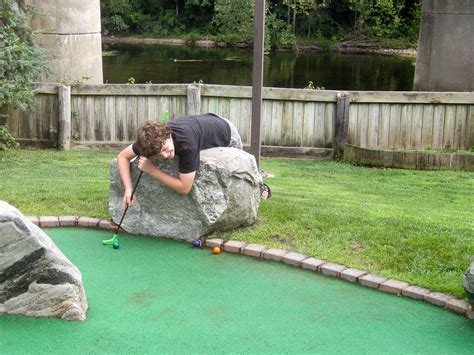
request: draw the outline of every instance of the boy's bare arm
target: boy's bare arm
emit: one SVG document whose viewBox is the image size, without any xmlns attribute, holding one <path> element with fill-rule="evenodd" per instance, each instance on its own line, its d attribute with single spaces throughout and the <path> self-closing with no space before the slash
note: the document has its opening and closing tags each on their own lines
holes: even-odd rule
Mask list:
<svg viewBox="0 0 474 355">
<path fill-rule="evenodd" d="M 136 156 L 132 149 L 132 145 L 129 146 L 122 150 L 118 155 L 117 159 L 117 163 L 121 180 L 123 185 L 124 185 L 125 191 L 123 200 L 124 204 L 131 206 L 135 201 L 135 195 L 132 201 L 131 194 L 132 196 L 133 186 L 130 171 L 130 160 Z"/>
<path fill-rule="evenodd" d="M 144 157 L 141 157 L 139 163 L 139 169 L 149 174 L 169 188 L 181 194 L 188 194 L 191 190 L 192 186 L 196 173 L 196 171 L 184 174 L 180 173 L 178 179 L 165 173 L 159 169 L 148 159 Z"/>
</svg>

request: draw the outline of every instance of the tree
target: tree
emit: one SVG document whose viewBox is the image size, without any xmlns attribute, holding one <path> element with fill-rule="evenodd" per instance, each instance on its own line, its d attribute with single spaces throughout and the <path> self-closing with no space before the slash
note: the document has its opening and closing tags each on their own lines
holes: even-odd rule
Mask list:
<svg viewBox="0 0 474 355">
<path fill-rule="evenodd" d="M 391 35 L 397 32 L 399 26 L 401 21 L 400 12 L 404 6 L 404 1 L 400 0 L 349 0 L 349 6 L 354 12 L 355 16 L 354 25 L 355 33 L 360 34 L 366 34 L 378 36 L 384 36 Z"/>
<path fill-rule="evenodd" d="M 31 14 L 32 8 L 25 6 L 23 1 L 7 0 L 0 0 L 0 112 L 2 115 L 0 121 L 0 150 L 5 149 L 10 138 L 8 135 L 8 129 L 5 129 L 6 117 L 6 108 L 13 107 L 25 110 L 32 106 L 34 98 L 34 92 L 31 84 L 42 75 L 50 72 L 49 63 L 46 58 L 46 53 L 33 42 L 34 37 L 33 32 L 28 24 L 29 14 Z"/>
<path fill-rule="evenodd" d="M 220 32 L 229 35 L 235 35 L 235 36 L 245 40 L 249 40 L 253 38 L 254 0 L 216 0 L 214 8 L 215 14 L 213 20 L 213 22 Z"/>
<path fill-rule="evenodd" d="M 131 12 L 132 7 L 129 0 L 101 0 L 100 4 L 101 8 L 101 13 L 102 25 L 104 28 L 112 33 L 124 32 L 129 30 L 129 26 L 126 22 L 124 18 L 126 14 Z"/>
<path fill-rule="evenodd" d="M 311 11 L 316 9 L 318 2 L 322 2 L 317 0 L 283 0 L 283 4 L 288 7 L 288 15 L 287 20 L 290 25 L 290 17 L 292 11 L 292 28 L 294 34 L 296 30 L 296 18 L 297 14 L 309 15 Z"/>
</svg>

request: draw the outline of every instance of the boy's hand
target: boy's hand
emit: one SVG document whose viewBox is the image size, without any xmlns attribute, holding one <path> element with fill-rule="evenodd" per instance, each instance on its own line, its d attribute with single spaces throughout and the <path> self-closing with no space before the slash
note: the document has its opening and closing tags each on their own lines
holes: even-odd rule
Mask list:
<svg viewBox="0 0 474 355">
<path fill-rule="evenodd" d="M 134 195 L 132 200 L 132 190 L 125 190 L 125 192 L 123 198 L 123 206 L 133 206 L 133 205 L 136 201 L 136 196 Z"/>
<path fill-rule="evenodd" d="M 149 173 L 155 168 L 152 162 L 152 161 L 147 158 L 142 156 L 139 161 L 138 168 L 142 171 L 148 173 Z"/>
</svg>

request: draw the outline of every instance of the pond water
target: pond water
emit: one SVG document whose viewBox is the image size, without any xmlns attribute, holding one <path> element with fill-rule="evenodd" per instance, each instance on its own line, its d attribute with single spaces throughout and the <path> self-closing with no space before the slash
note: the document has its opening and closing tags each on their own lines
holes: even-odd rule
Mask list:
<svg viewBox="0 0 474 355">
<path fill-rule="evenodd" d="M 131 44 L 103 44 L 103 60 L 104 82 L 111 83 L 126 83 L 132 76 L 136 83 L 189 83 L 201 81 L 206 84 L 237 85 L 252 86 L 252 50 L 232 48 L 202 48 L 196 47 Z M 306 88 L 311 80 L 313 86 L 330 90 L 369 90 L 392 91 L 412 91 L 415 66 L 415 58 L 410 58 L 379 55 L 353 54 L 345 54 L 327 51 L 321 52 L 289 52 L 277 51 L 264 56 L 264 87 Z"/>
</svg>

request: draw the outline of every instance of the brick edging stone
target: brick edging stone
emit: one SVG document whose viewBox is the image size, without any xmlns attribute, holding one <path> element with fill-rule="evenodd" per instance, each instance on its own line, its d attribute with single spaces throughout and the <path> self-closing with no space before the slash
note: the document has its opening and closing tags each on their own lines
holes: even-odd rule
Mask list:
<svg viewBox="0 0 474 355">
<path fill-rule="evenodd" d="M 215 238 L 209 238 L 201 238 L 202 245 L 208 248 L 219 247 L 226 252 L 279 262 L 334 278 L 340 279 L 384 292 L 426 302 L 436 306 L 441 307 L 460 315 L 474 320 L 474 311 L 468 302 L 448 294 L 437 292 L 401 281 L 387 278 L 372 274 L 367 271 L 350 268 L 340 264 L 331 263 L 324 260 L 298 253 L 291 250 L 272 248 L 256 244 L 250 244 L 240 241 Z M 109 220 L 79 216 L 26 216 L 30 221 L 41 228 L 64 227 L 83 227 L 111 231 L 115 231 L 118 226 Z"/>
</svg>

